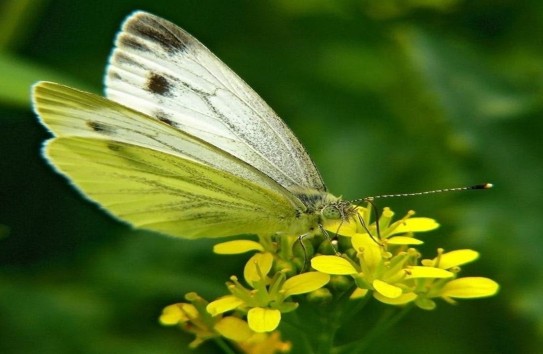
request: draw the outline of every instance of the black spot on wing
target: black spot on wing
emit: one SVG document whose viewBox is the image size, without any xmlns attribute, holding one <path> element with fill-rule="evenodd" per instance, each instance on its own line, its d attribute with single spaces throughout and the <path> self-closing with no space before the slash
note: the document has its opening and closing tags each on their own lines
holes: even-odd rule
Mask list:
<svg viewBox="0 0 543 354">
<path fill-rule="evenodd" d="M 167 78 L 159 74 L 151 72 L 147 81 L 146 86 L 148 90 L 152 93 L 157 94 L 163 96 L 171 96 L 172 85 Z"/>
<path fill-rule="evenodd" d="M 162 111 L 158 111 L 151 115 L 157 118 L 160 121 L 170 126 L 175 127 L 176 127 L 176 125 L 174 121 L 172 121 L 170 116 L 166 113 Z"/>
<path fill-rule="evenodd" d="M 173 23 L 149 14 L 142 13 L 129 19 L 125 24 L 124 31 L 132 34 L 145 40 L 158 44 L 166 51 L 171 54 L 184 51 L 187 49 L 186 44 L 187 34 Z"/>
<path fill-rule="evenodd" d="M 115 142 L 108 142 L 107 144 L 107 148 L 112 151 L 117 152 L 118 152 L 122 150 L 122 147 L 118 144 L 113 143 Z"/>
<path fill-rule="evenodd" d="M 114 133 L 115 133 L 115 129 L 113 127 L 103 123 L 94 121 L 87 121 L 86 124 L 89 128 L 93 130 L 94 132 L 106 135 L 110 135 Z"/>
</svg>

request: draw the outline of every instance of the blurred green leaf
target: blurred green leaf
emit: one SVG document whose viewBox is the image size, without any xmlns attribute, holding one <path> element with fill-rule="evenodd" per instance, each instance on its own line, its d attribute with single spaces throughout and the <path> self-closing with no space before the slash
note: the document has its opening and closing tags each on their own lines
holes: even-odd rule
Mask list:
<svg viewBox="0 0 543 354">
<path fill-rule="evenodd" d="M 540 210 L 542 205 L 543 188 L 539 182 L 543 174 L 542 151 L 539 138 L 543 131 L 541 120 L 543 108 L 539 87 L 525 86 L 509 81 L 512 74 L 523 70 L 523 61 L 517 66 L 511 65 L 509 72 L 500 73 L 492 69 L 492 61 L 481 52 L 455 39 L 442 35 L 431 34 L 424 30 L 410 28 L 401 32 L 402 45 L 409 54 L 414 66 L 428 84 L 428 92 L 442 109 L 445 117 L 455 129 L 449 143 L 452 149 L 466 156 L 466 173 L 480 175 L 496 183 L 496 191 L 489 191 L 496 203 L 484 205 L 474 200 L 468 205 L 448 207 L 449 211 L 458 215 L 464 214 L 462 242 L 475 244 L 502 275 L 501 280 L 509 310 L 535 322 L 539 328 L 543 328 L 543 313 L 540 299 L 534 294 L 540 294 L 543 287 L 543 269 L 541 259 L 530 253 L 524 253 L 529 249 L 543 249 L 543 241 L 539 231 L 543 226 L 542 218 L 534 212 L 534 208 Z M 520 274 L 518 278 L 510 274 Z"/>
<path fill-rule="evenodd" d="M 54 70 L 46 68 L 40 65 L 4 52 L 0 52 L 0 86 L 0 103 L 11 106 L 18 107 L 29 107 L 30 103 L 30 89 L 32 85 L 38 81 L 52 81 L 79 88 L 80 89 L 85 89 L 86 85 L 68 76 Z M 86 89 L 92 92 L 92 89 Z"/>
<path fill-rule="evenodd" d="M 17 49 L 25 44 L 27 37 L 33 30 L 33 24 L 37 16 L 42 12 L 42 8 L 47 2 L 47 0 L 4 0 L 0 5 L 0 52 Z"/>
<path fill-rule="evenodd" d="M 444 108 L 448 117 L 455 121 L 471 124 L 485 120 L 500 119 L 511 119 L 535 110 L 537 106 L 538 99 L 536 95 L 525 92 L 507 81 L 505 77 L 489 69 L 489 64 L 484 61 L 482 53 L 478 53 L 459 42 L 443 36 L 437 36 L 421 29 L 409 28 L 402 28 L 399 36 L 415 67 L 429 83 L 429 88 L 438 100 L 440 105 Z"/>
</svg>

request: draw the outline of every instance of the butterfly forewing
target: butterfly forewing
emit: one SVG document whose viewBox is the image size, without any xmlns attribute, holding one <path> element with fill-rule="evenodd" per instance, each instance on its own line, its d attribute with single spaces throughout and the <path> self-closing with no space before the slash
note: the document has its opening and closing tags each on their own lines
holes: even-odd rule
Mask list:
<svg viewBox="0 0 543 354">
<path fill-rule="evenodd" d="M 106 79 L 106 91 L 108 98 L 134 108 L 177 129 L 187 132 L 206 141 L 248 163 L 281 185 L 291 190 L 309 189 L 324 191 L 325 187 L 315 166 L 297 139 L 285 124 L 252 89 L 204 46 L 186 32 L 170 22 L 145 12 L 136 12 L 126 20 L 116 42 L 116 48 L 111 56 Z"/>
</svg>

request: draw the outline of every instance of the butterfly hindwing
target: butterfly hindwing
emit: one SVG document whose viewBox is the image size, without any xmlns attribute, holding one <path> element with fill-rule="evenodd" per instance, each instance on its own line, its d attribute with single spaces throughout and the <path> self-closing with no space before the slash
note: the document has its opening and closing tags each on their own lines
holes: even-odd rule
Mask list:
<svg viewBox="0 0 543 354">
<path fill-rule="evenodd" d="M 58 170 L 69 178 L 86 196 L 95 201 L 111 213 L 135 226 L 175 236 L 188 237 L 215 237 L 249 233 L 268 233 L 272 230 L 287 231 L 296 218 L 296 209 L 281 195 L 272 193 L 245 179 L 195 162 L 150 149 L 125 143 L 92 138 L 70 137 L 61 137 L 50 140 L 45 147 L 45 154 Z"/>
</svg>

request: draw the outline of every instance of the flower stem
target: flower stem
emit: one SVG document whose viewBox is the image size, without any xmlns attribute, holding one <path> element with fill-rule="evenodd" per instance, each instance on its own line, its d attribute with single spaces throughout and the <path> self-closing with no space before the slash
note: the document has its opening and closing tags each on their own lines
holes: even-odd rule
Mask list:
<svg viewBox="0 0 543 354">
<path fill-rule="evenodd" d="M 410 305 L 405 307 L 401 310 L 395 313 L 391 311 L 385 312 L 381 318 L 371 330 L 367 332 L 364 338 L 339 347 L 334 348 L 330 353 L 336 354 L 357 353 L 363 353 L 373 341 L 382 335 L 396 324 L 414 307 Z"/>
<path fill-rule="evenodd" d="M 316 343 L 317 343 L 316 353 L 321 354 L 329 354 L 333 346 L 333 342 L 335 333 L 335 329 L 333 325 L 335 319 L 334 312 L 331 312 L 332 318 L 327 318 L 323 316 L 320 317 L 321 328 L 318 334 Z"/>
<path fill-rule="evenodd" d="M 353 318 L 358 315 L 361 310 L 367 305 L 369 301 L 372 297 L 367 295 L 365 297 L 356 301 L 349 301 L 349 304 L 354 304 L 354 306 L 349 306 L 346 308 L 345 315 L 342 319 L 342 323 L 347 323 Z"/>
<path fill-rule="evenodd" d="M 310 341 L 306 333 L 306 328 L 302 325 L 297 310 L 286 314 L 285 319 L 281 321 L 283 326 L 287 326 L 298 333 L 300 340 L 297 344 L 303 348 L 303 351 L 299 348 L 297 349 L 304 353 L 312 354 L 313 352 Z M 290 321 L 286 320 L 286 318 L 290 318 Z"/>
<path fill-rule="evenodd" d="M 224 339 L 220 338 L 215 338 L 214 340 L 216 344 L 220 347 L 225 354 L 237 354 L 237 352 L 228 345 Z"/>
</svg>

